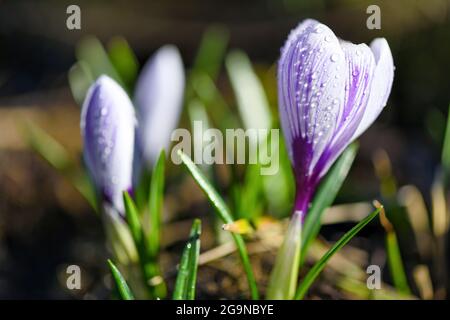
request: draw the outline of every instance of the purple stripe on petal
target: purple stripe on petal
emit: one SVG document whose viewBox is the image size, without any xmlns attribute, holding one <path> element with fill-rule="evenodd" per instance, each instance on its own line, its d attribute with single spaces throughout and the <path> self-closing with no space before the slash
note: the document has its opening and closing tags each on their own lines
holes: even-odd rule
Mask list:
<svg viewBox="0 0 450 320">
<path fill-rule="evenodd" d="M 123 214 L 124 210 L 122 192 L 131 188 L 132 184 L 132 168 L 135 124 L 134 109 L 125 91 L 113 80 L 106 76 L 101 76 L 91 87 L 84 102 L 81 117 L 81 128 L 84 144 L 84 155 L 87 167 L 99 192 L 105 201 L 112 203 L 117 210 Z"/>
<path fill-rule="evenodd" d="M 370 50 L 365 44 L 358 45 L 338 40 L 334 34 L 328 27 L 313 20 L 306 20 L 291 32 L 282 50 L 278 68 L 279 109 L 282 128 L 295 174 L 297 191 L 294 209 L 305 212 L 320 180 L 348 144 L 371 124 L 379 113 L 389 94 L 392 81 L 392 58 L 385 40 L 378 40 L 373 43 Z M 387 72 L 386 79 L 383 79 L 382 71 Z"/>
</svg>

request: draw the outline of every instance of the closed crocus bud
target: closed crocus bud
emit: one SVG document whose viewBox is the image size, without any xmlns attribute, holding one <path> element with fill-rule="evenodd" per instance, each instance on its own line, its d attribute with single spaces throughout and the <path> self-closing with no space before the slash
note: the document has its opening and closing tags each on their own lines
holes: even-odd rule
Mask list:
<svg viewBox="0 0 450 320">
<path fill-rule="evenodd" d="M 102 76 L 90 87 L 83 105 L 81 117 L 81 129 L 84 145 L 84 157 L 88 170 L 103 201 L 105 208 L 109 211 L 114 210 L 124 217 L 123 191 L 131 191 L 132 185 L 132 172 L 135 126 L 135 117 L 133 105 L 125 91 L 113 80 L 106 76 Z"/>
<path fill-rule="evenodd" d="M 169 147 L 172 131 L 177 127 L 182 107 L 184 94 L 185 78 L 183 65 L 181 57 L 177 48 L 172 45 L 166 45 L 158 50 L 150 59 L 143 68 L 136 85 L 134 97 L 139 122 L 137 131 L 138 135 L 137 140 L 140 153 L 149 168 L 156 162 L 161 150 Z"/>
<path fill-rule="evenodd" d="M 306 20 L 291 32 L 285 45 L 282 49 L 278 69 L 278 89 L 281 123 L 296 179 L 296 199 L 293 211 L 301 211 L 304 216 L 318 183 L 344 149 L 373 123 L 385 105 L 392 86 L 394 67 L 390 49 L 385 39 L 375 39 L 369 48 L 366 44 L 354 44 L 338 39 L 328 27 L 314 20 Z"/>
</svg>

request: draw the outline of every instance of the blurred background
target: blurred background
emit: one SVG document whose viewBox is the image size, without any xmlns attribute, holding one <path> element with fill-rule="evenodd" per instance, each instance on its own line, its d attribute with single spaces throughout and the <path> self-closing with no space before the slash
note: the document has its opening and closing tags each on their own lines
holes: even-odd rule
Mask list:
<svg viewBox="0 0 450 320">
<path fill-rule="evenodd" d="M 396 66 L 393 89 L 387 106 L 377 121 L 360 139 L 360 149 L 354 166 L 338 198 L 338 202 L 369 201 L 380 196 L 380 178 L 373 163 L 388 161 L 398 186 L 415 185 L 422 192 L 427 206 L 431 206 L 430 190 L 440 158 L 450 99 L 450 0 L 411 1 L 407 0 L 384 1 L 346 0 L 331 1 L 309 0 L 186 0 L 182 1 L 166 0 L 139 1 L 135 0 L 91 0 L 79 1 L 51 0 L 0 0 L 0 298 L 78 299 L 83 298 L 108 298 L 109 285 L 105 260 L 109 255 L 104 243 L 104 235 L 100 220 L 70 183 L 31 150 L 24 133 L 29 122 L 35 123 L 66 147 L 74 159 L 80 159 L 79 107 L 72 96 L 68 81 L 68 71 L 76 61 L 76 45 L 85 35 L 94 35 L 105 45 L 115 36 L 123 36 L 134 51 L 141 67 L 156 49 L 167 43 L 175 44 L 180 50 L 187 70 L 192 66 L 203 34 L 210 26 L 220 26 L 228 35 L 228 48 L 239 48 L 247 53 L 266 88 L 271 107 L 276 110 L 275 74 L 274 69 L 281 48 L 290 30 L 305 18 L 314 18 L 328 25 L 338 36 L 350 41 L 370 43 L 373 38 L 384 37 L 388 40 Z M 175 224 L 171 228 L 183 228 L 182 235 L 186 236 L 189 225 L 182 219 L 194 211 L 204 212 L 201 195 L 194 196 L 192 181 L 174 188 L 169 179 L 167 202 L 169 217 Z M 204 289 L 200 290 L 205 298 L 220 296 L 219 288 L 232 280 L 212 270 L 203 270 Z M 65 287 L 65 267 L 71 264 L 81 265 L 83 272 L 83 290 L 74 292 Z M 72 3 L 81 7 L 81 30 L 67 30 L 66 25 L 66 9 Z M 381 8 L 381 30 L 368 30 L 366 9 L 373 3 Z M 235 99 L 225 72 L 222 67 L 216 82 L 228 102 Z M 165 239 L 166 243 L 172 243 L 176 255 L 180 252 L 175 239 Z M 376 231 L 368 234 L 373 239 L 382 239 Z M 184 187 L 189 195 L 177 196 Z M 334 236 L 325 228 L 325 236 Z M 328 292 L 325 297 L 336 297 Z"/>
</svg>

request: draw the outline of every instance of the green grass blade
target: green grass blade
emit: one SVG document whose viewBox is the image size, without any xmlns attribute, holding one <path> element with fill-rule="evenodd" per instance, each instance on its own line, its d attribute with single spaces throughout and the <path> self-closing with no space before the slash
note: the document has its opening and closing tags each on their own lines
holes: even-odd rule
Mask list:
<svg viewBox="0 0 450 320">
<path fill-rule="evenodd" d="M 386 246 L 388 258 L 388 263 L 391 274 L 395 288 L 400 292 L 404 294 L 411 294 L 410 288 L 409 288 L 401 256 L 397 239 L 395 232 L 388 232 L 386 235 Z"/>
<path fill-rule="evenodd" d="M 203 191 L 213 206 L 216 213 L 223 222 L 224 223 L 233 223 L 233 218 L 227 206 L 212 185 L 208 182 L 203 174 L 196 166 L 189 157 L 180 150 L 179 149 L 178 154 L 191 175 Z M 259 296 L 255 278 L 252 270 L 243 238 L 239 235 L 234 233 L 232 235 L 236 245 L 242 261 L 244 269 L 246 273 L 251 295 L 253 299 L 258 299 Z"/>
<path fill-rule="evenodd" d="M 447 124 L 445 132 L 444 140 L 442 148 L 442 152 L 441 159 L 442 165 L 445 170 L 447 178 L 450 174 L 450 104 L 449 106 L 449 111 L 447 120 Z"/>
<path fill-rule="evenodd" d="M 134 202 L 126 190 L 123 194 L 123 198 L 125 207 L 125 211 L 128 225 L 135 243 L 139 251 L 139 247 L 142 247 L 142 237 L 143 233 L 142 226 L 140 222 L 139 215 L 137 208 Z"/>
<path fill-rule="evenodd" d="M 126 281 L 118 269 L 111 260 L 108 259 L 108 264 L 110 268 L 112 275 L 122 300 L 134 300 L 134 296 L 129 287 Z"/>
<path fill-rule="evenodd" d="M 63 145 L 62 145 L 45 131 L 33 123 L 29 122 L 23 125 L 28 142 L 32 149 L 36 151 L 43 158 L 53 167 L 59 171 L 63 172 L 67 170 L 71 167 L 71 160 L 68 152 Z"/>
<path fill-rule="evenodd" d="M 94 80 L 100 76 L 104 74 L 109 76 L 118 82 L 121 86 L 125 86 L 123 81 L 112 64 L 101 42 L 95 37 L 91 36 L 87 36 L 81 40 L 78 44 L 76 48 L 76 56 L 78 61 L 86 63 L 94 79 Z"/>
<path fill-rule="evenodd" d="M 87 92 L 90 86 L 94 80 L 90 70 L 87 64 L 83 61 L 79 61 L 73 65 L 70 69 L 68 73 L 68 80 L 71 91 L 74 98 L 78 105 L 82 106 L 84 100 Z"/>
<path fill-rule="evenodd" d="M 312 202 L 311 207 L 308 211 L 303 228 L 303 237 L 302 244 L 301 261 L 300 265 L 302 265 L 307 253 L 308 247 L 315 238 L 320 230 L 322 216 L 326 208 L 330 206 L 333 202 L 347 175 L 350 169 L 357 152 L 358 146 L 355 142 L 346 149 L 327 174 L 320 185 L 316 193 Z"/>
<path fill-rule="evenodd" d="M 86 200 L 97 213 L 98 211 L 98 206 L 96 192 L 86 172 L 74 163 L 65 147 L 61 144 L 44 130 L 30 121 L 22 126 L 25 138 L 32 149 L 69 181 L 74 187 Z"/>
<path fill-rule="evenodd" d="M 165 168 L 165 153 L 163 149 L 154 167 L 152 174 L 150 183 L 149 204 L 149 210 L 147 211 L 148 217 L 143 219 L 147 223 L 148 220 L 147 245 L 151 257 L 155 257 L 158 255 L 160 247 L 161 228 L 162 218 L 163 198 L 165 178 L 164 176 Z"/>
<path fill-rule="evenodd" d="M 108 44 L 108 54 L 111 62 L 114 67 L 121 78 L 124 82 L 129 92 L 132 92 L 133 86 L 136 80 L 138 73 L 139 66 L 138 61 L 133 51 L 126 40 L 122 37 L 114 37 Z"/>
<path fill-rule="evenodd" d="M 255 73 L 248 57 L 244 52 L 236 50 L 226 56 L 226 68 L 237 100 L 237 104 L 241 118 L 243 122 L 245 129 L 270 129 L 272 124 L 271 115 L 268 101 L 263 87 L 258 77 Z"/>
<path fill-rule="evenodd" d="M 193 68 L 193 72 L 202 72 L 208 74 L 212 79 L 216 78 L 220 70 L 220 69 L 228 42 L 229 35 L 227 30 L 219 26 L 214 26 L 207 29 L 202 38 L 195 60 Z"/>
<path fill-rule="evenodd" d="M 184 249 L 181 259 L 177 276 L 173 297 L 174 300 L 195 300 L 195 292 L 197 275 L 198 263 L 200 248 L 201 220 L 195 219 L 191 229 L 189 239 Z"/>
<path fill-rule="evenodd" d="M 380 221 L 382 225 L 386 232 L 386 249 L 388 258 L 388 262 L 389 268 L 394 285 L 397 290 L 402 293 L 407 295 L 411 294 L 402 260 L 400 249 L 395 230 L 393 224 L 389 220 L 386 215 L 384 209 L 382 209 L 380 217 Z"/>
<path fill-rule="evenodd" d="M 336 242 L 330 250 L 326 252 L 322 258 L 315 264 L 307 274 L 299 286 L 296 293 L 295 298 L 300 300 L 304 297 L 308 290 L 322 270 L 323 270 L 330 258 L 344 246 L 363 228 L 378 215 L 382 207 L 380 207 L 373 212 L 361 221 Z"/>
</svg>

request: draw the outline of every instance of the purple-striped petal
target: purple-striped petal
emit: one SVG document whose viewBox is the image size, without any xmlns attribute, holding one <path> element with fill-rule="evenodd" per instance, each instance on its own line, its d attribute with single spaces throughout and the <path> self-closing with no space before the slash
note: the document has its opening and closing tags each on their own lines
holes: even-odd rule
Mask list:
<svg viewBox="0 0 450 320">
<path fill-rule="evenodd" d="M 326 26 L 314 20 L 306 20 L 291 32 L 285 45 L 282 50 L 278 70 L 279 104 L 281 123 L 296 177 L 297 191 L 295 210 L 305 211 L 319 181 L 344 149 L 375 120 L 385 103 L 389 94 L 393 76 L 392 57 L 385 40 L 375 40 L 371 49 L 364 44 L 357 45 L 337 39 L 333 32 Z"/>
<path fill-rule="evenodd" d="M 337 121 L 336 129 L 330 142 L 326 149 L 322 154 L 319 162 L 316 167 L 318 178 L 321 178 L 328 170 L 331 165 L 348 145 L 353 141 L 353 137 L 365 113 L 374 72 L 375 64 L 374 58 L 370 48 L 363 44 L 356 45 L 349 42 L 341 41 L 341 46 L 345 56 L 346 65 L 342 73 L 345 78 L 345 95 L 343 105 L 341 105 L 342 111 Z"/>
<path fill-rule="evenodd" d="M 364 116 L 354 135 L 354 139 L 358 137 L 373 123 L 386 105 L 392 86 L 394 74 L 394 67 L 392 54 L 386 39 L 382 38 L 378 38 L 373 40 L 370 46 L 375 59 L 376 65 L 374 73 L 372 86 L 369 95 L 369 99 Z"/>
<path fill-rule="evenodd" d="M 103 196 L 105 201 L 110 202 L 122 215 L 124 212 L 124 206 L 122 198 L 122 192 L 132 190 L 132 167 L 134 143 L 135 118 L 133 106 L 126 92 L 113 80 L 106 76 L 101 76 L 90 88 L 83 105 L 80 124 L 84 145 L 84 155 L 86 164 L 99 192 Z"/>
<path fill-rule="evenodd" d="M 307 20 L 292 31 L 283 49 L 279 63 L 278 74 L 279 104 L 281 119 L 281 123 L 288 147 L 288 151 L 293 165 L 299 190 L 306 195 L 311 193 L 314 185 L 313 168 L 332 138 L 339 117 L 342 110 L 341 106 L 344 100 L 345 79 L 342 75 L 342 71 L 345 67 L 345 58 L 338 39 L 328 27 L 313 20 Z M 299 208 L 301 212 L 305 208 Z"/>
</svg>

